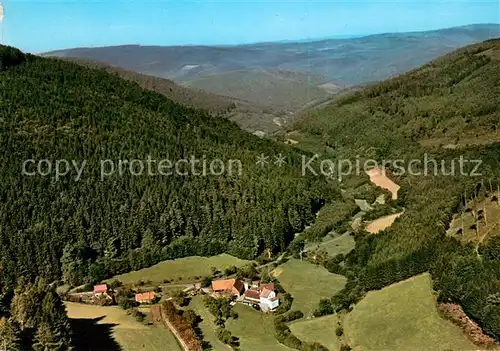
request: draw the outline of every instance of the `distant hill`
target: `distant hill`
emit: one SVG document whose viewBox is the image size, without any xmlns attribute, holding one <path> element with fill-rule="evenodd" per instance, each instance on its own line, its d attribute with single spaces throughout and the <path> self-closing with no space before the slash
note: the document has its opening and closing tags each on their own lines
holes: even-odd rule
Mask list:
<svg viewBox="0 0 500 351">
<path fill-rule="evenodd" d="M 263 136 L 280 130 L 289 120 L 293 120 L 291 115 L 285 113 L 277 109 L 264 106 L 260 106 L 254 103 L 233 97 L 224 96 L 211 93 L 195 88 L 190 88 L 182 86 L 169 79 L 138 73 L 114 66 L 101 62 L 78 58 L 62 57 L 63 60 L 74 62 L 80 65 L 114 74 L 122 78 L 136 83 L 142 88 L 160 93 L 175 102 L 191 107 L 205 110 L 216 116 L 226 118 L 236 123 L 243 129 L 249 132 L 256 133 Z"/>
<path fill-rule="evenodd" d="M 206 76 L 187 80 L 182 83 L 186 86 L 196 88 L 220 94 L 229 95 L 242 99 L 257 102 L 265 106 L 272 106 L 284 110 L 293 111 L 300 108 L 309 102 L 320 99 L 328 98 L 333 92 L 329 91 L 326 87 L 319 86 L 317 79 L 309 81 L 307 75 L 303 73 L 297 73 L 289 71 L 269 70 L 263 69 L 261 70 L 256 69 L 252 70 L 243 70 L 227 72 L 219 74 Z"/>
<path fill-rule="evenodd" d="M 186 88 L 178 84 L 171 80 L 143 74 L 127 70 L 101 62 L 78 58 L 67 57 L 62 59 L 74 62 L 87 67 L 95 69 L 101 69 L 107 72 L 115 74 L 124 79 L 138 83 L 142 88 L 158 92 L 166 96 L 175 102 L 191 107 L 203 109 L 216 114 L 224 114 L 235 108 L 234 99 L 210 93 L 197 89 L 192 89 Z"/>
<path fill-rule="evenodd" d="M 64 57 L 79 57 L 103 62 L 137 72 L 166 78 L 214 93 L 241 98 L 262 105 L 293 109 L 303 102 L 336 93 L 318 86 L 329 82 L 341 89 L 354 85 L 381 80 L 415 68 L 427 62 L 462 46 L 500 36 L 500 24 L 480 24 L 425 32 L 382 34 L 350 39 L 329 39 L 307 42 L 265 43 L 234 46 L 148 46 L 130 45 L 110 47 L 82 48 L 55 51 L 43 54 Z M 288 74 L 290 80 L 285 80 L 284 74 Z"/>
</svg>

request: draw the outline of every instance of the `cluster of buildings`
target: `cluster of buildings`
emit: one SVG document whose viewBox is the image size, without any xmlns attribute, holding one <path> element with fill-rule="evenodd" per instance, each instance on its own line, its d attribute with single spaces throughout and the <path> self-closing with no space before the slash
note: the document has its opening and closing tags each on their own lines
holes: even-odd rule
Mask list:
<svg viewBox="0 0 500 351">
<path fill-rule="evenodd" d="M 135 293 L 135 301 L 141 304 L 150 304 L 155 302 L 158 296 L 153 290 L 149 292 Z M 93 293 L 94 297 L 105 297 L 111 299 L 113 298 L 113 293 L 107 284 L 98 284 L 100 285 L 95 285 L 93 289 Z"/>
<path fill-rule="evenodd" d="M 215 294 L 220 294 L 229 295 L 236 298 L 236 301 L 239 302 L 256 307 L 265 312 L 275 310 L 279 305 L 279 301 L 274 284 L 272 283 L 261 283 L 260 281 L 244 282 L 239 279 L 226 279 L 224 280 L 218 280 L 212 281 L 211 291 Z"/>
<path fill-rule="evenodd" d="M 200 290 L 204 293 L 209 293 L 215 296 L 228 296 L 235 299 L 238 302 L 243 303 L 258 308 L 262 311 L 266 312 L 275 310 L 279 305 L 279 301 L 274 283 L 262 283 L 259 281 L 243 281 L 240 279 L 235 278 L 231 279 L 213 280 L 210 288 Z M 151 304 L 156 302 L 159 295 L 153 291 L 141 292 L 135 294 L 135 301 L 141 304 Z M 106 298 L 113 299 L 113 292 L 106 283 L 93 286 L 93 296 L 97 298 Z M 198 284 L 194 284 L 185 288 L 183 292 L 196 294 L 201 288 Z"/>
</svg>

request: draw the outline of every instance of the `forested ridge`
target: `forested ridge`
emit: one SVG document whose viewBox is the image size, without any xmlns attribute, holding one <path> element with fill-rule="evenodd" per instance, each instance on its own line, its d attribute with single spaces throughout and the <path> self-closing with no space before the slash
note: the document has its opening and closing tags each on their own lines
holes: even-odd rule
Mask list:
<svg viewBox="0 0 500 351">
<path fill-rule="evenodd" d="M 273 252 L 283 251 L 293 238 L 293 234 L 312 221 L 314 214 L 325 202 L 339 197 L 339 191 L 320 177 L 301 176 L 301 157 L 292 148 L 252 136 L 226 120 L 212 117 L 206 112 L 181 106 L 154 92 L 143 90 L 137 85 L 100 70 L 84 68 L 74 63 L 24 54 L 7 47 L 0 47 L 3 69 L 0 73 L 0 143 L 2 150 L 0 162 L 0 282 L 4 295 L 12 290 L 20 276 L 31 282 L 40 276 L 51 282 L 61 279 L 71 285 L 99 281 L 110 276 L 151 265 L 161 260 L 193 255 L 211 255 L 226 252 L 242 258 L 253 259 L 267 249 Z M 174 160 L 193 157 L 201 159 L 242 160 L 242 174 L 215 176 L 178 175 L 134 176 L 129 172 L 100 179 L 100 160 L 143 159 Z M 75 173 L 56 180 L 53 176 L 28 176 L 20 174 L 25 159 L 69 160 L 88 161 L 80 181 L 75 181 Z M 264 154 L 271 157 L 279 153 L 286 156 L 287 165 L 261 167 L 256 164 L 257 155 Z"/>
<path fill-rule="evenodd" d="M 325 157 L 352 157 L 362 155 L 380 161 L 401 158 L 407 161 L 414 159 L 422 160 L 425 154 L 436 160 L 446 160 L 446 172 L 450 171 L 451 161 L 461 156 L 469 160 L 482 159 L 481 177 L 431 175 L 411 176 L 407 174 L 394 179 L 401 186 L 398 203 L 407 210 L 391 227 L 377 235 L 356 235 L 356 249 L 346 257 L 348 283 L 345 289 L 329 301 L 334 309 L 347 308 L 370 290 L 377 289 L 426 271 L 431 272 L 440 301 L 459 303 L 472 319 L 478 322 L 486 333 L 500 341 L 500 241 L 498 237 L 486 238 L 476 251 L 473 244 L 462 245 L 457 239 L 445 236 L 453 214 L 464 211 L 464 203 L 473 196 L 494 197 L 500 180 L 500 146 L 498 137 L 500 133 L 500 39 L 466 47 L 427 64 L 418 69 L 341 98 L 326 108 L 313 112 L 294 127 L 300 133 L 320 145 Z M 459 143 L 465 136 L 473 141 L 458 148 L 445 148 L 438 144 L 426 145 L 423 141 L 434 138 L 446 138 L 447 142 Z"/>
<path fill-rule="evenodd" d="M 235 108 L 235 103 L 231 98 L 209 93 L 201 90 L 187 88 L 175 83 L 174 81 L 168 79 L 142 74 L 106 64 L 101 62 L 68 57 L 64 58 L 61 59 L 77 63 L 85 67 L 103 70 L 116 75 L 124 79 L 135 82 L 145 89 L 159 92 L 175 102 L 190 107 L 206 109 L 216 115 L 224 115 Z"/>
</svg>

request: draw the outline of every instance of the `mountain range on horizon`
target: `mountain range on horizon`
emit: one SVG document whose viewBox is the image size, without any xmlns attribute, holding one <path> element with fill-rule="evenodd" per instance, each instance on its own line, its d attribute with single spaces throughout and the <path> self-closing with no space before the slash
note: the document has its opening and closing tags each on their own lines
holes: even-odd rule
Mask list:
<svg viewBox="0 0 500 351">
<path fill-rule="evenodd" d="M 40 55 L 70 58 L 76 58 L 101 62 L 112 66 L 150 76 L 169 79 L 182 86 L 236 99 L 267 108 L 280 111 L 287 117 L 276 123 L 276 113 L 265 113 L 272 122 L 266 122 L 261 118 L 259 124 L 266 124 L 264 129 L 253 123 L 244 122 L 238 117 L 241 126 L 247 130 L 271 132 L 288 121 L 296 120 L 298 111 L 321 104 L 345 91 L 407 72 L 458 48 L 500 36 L 500 24 L 476 24 L 466 26 L 419 32 L 376 34 L 357 38 L 341 39 L 326 39 L 313 41 L 262 43 L 231 46 L 152 46 L 130 45 L 68 49 L 49 52 Z"/>
</svg>

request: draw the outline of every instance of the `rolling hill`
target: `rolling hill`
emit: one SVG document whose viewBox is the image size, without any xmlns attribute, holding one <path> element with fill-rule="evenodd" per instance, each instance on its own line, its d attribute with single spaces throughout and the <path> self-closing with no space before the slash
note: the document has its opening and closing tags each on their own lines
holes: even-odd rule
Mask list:
<svg viewBox="0 0 500 351">
<path fill-rule="evenodd" d="M 336 92 L 342 89 L 331 85 L 323 88 L 318 84 L 322 81 L 309 77 L 303 73 L 295 73 L 288 71 L 271 70 L 265 69 L 259 70 L 255 69 L 250 71 L 244 70 L 226 72 L 219 74 L 200 77 L 183 81 L 183 85 L 225 95 L 230 95 L 240 99 L 244 99 L 258 103 L 265 106 L 272 106 L 281 110 L 293 112 L 311 101 L 322 100 L 327 98 Z M 330 86 L 330 90 L 326 89 Z"/>
<path fill-rule="evenodd" d="M 362 235 L 357 238 L 355 250 L 347 255 L 346 263 L 350 278 L 346 289 L 331 300 L 335 308 L 347 308 L 362 297 L 366 291 L 377 289 L 427 271 L 431 272 L 439 302 L 460 304 L 469 317 L 480 325 L 487 334 L 500 341 L 499 267 L 500 261 L 498 236 L 486 236 L 473 246 L 446 234 L 452 220 L 472 198 L 498 198 L 497 188 L 500 183 L 500 39 L 493 39 L 457 50 L 410 72 L 346 95 L 330 104 L 310 113 L 290 130 L 300 147 L 318 152 L 326 159 L 370 159 L 386 166 L 400 187 L 397 203 L 405 208 L 405 212 L 391 226 L 375 236 Z M 466 161 L 464 168 L 458 167 L 461 159 Z M 397 159 L 403 170 L 395 167 Z M 410 169 L 410 161 L 418 164 Z M 472 172 L 473 167 L 478 164 L 477 172 Z"/>
<path fill-rule="evenodd" d="M 253 259 L 268 249 L 274 253 L 283 252 L 305 226 L 311 223 L 322 204 L 342 204 L 341 186 L 329 179 L 301 173 L 301 154 L 294 148 L 250 135 L 225 118 L 214 118 L 207 112 L 182 105 L 157 92 L 143 89 L 139 78 L 122 79 L 117 75 L 58 59 L 33 56 L 0 45 L 0 131 L 0 183 L 0 311 L 9 310 L 5 297 L 11 295 L 20 278 L 34 282 L 39 275 L 51 281 L 62 280 L 69 285 L 100 281 L 104 278 L 149 266 L 161 260 L 197 255 L 208 256 L 226 252 L 243 259 Z M 481 160 L 481 174 L 397 174 L 389 167 L 400 187 L 396 204 L 406 209 L 394 224 L 376 235 L 356 234 L 354 250 L 343 256 L 342 272 L 347 279 L 344 289 L 322 303 L 333 310 L 348 309 L 370 292 L 427 271 L 431 274 L 438 301 L 461 305 L 466 314 L 491 336 L 500 341 L 500 236 L 491 236 L 472 245 L 447 234 L 451 221 L 472 196 L 493 198 L 500 183 L 500 115 L 500 39 L 493 39 L 455 51 L 404 74 L 342 96 L 326 106 L 321 105 L 288 130 L 299 141 L 295 147 L 311 150 L 330 160 L 361 156 L 382 162 L 399 159 L 406 163 L 429 156 L 447 165 L 462 157 L 468 160 Z M 287 165 L 256 165 L 259 156 L 272 157 L 278 154 L 286 155 Z M 227 326 L 242 335 L 242 345 L 254 345 L 243 330 L 249 326 L 239 320 Z M 166 175 L 146 160 L 162 161 L 169 171 L 169 161 L 184 160 Z M 199 174 L 206 169 L 192 159 L 207 160 L 210 174 Z M 276 347 L 277 342 L 270 333 L 265 335 L 266 344 Z M 216 159 L 217 171 L 224 165 L 225 172 L 218 175 L 211 167 Z M 271 329 L 270 318 L 261 333 Z M 242 315 L 254 311 L 238 307 Z M 431 296 L 428 283 L 425 298 Z M 237 171 L 229 173 L 231 163 Z"/>
<path fill-rule="evenodd" d="M 169 79 L 138 73 L 97 61 L 94 61 L 71 57 L 62 59 L 69 61 L 94 69 L 100 69 L 110 73 L 115 74 L 121 78 L 137 83 L 143 88 L 149 90 L 154 91 L 166 96 L 170 99 L 175 102 L 189 107 L 203 109 L 214 114 L 224 114 L 235 108 L 234 99 L 210 93 L 197 89 L 190 89 L 182 86 Z"/>
<path fill-rule="evenodd" d="M 500 133 L 499 78 L 497 73 L 500 67 L 500 45 L 498 40 L 491 40 L 484 43 L 468 46 L 430 62 L 413 71 L 368 87 L 355 93 L 346 95 L 324 108 L 315 111 L 296 124 L 296 129 L 307 134 L 323 136 L 328 145 L 335 145 L 339 148 L 359 149 L 376 147 L 379 154 L 398 151 L 402 154 L 410 148 L 416 148 L 418 144 L 436 148 L 466 141 L 470 145 L 498 142 Z M 344 133 L 336 133 L 340 129 Z"/>
<path fill-rule="evenodd" d="M 425 32 L 381 34 L 349 39 L 328 39 L 315 41 L 275 43 L 262 43 L 234 46 L 174 46 L 170 47 L 130 45 L 110 47 L 68 49 L 43 54 L 64 57 L 77 57 L 100 61 L 137 72 L 169 79 L 214 93 L 241 98 L 260 105 L 295 108 L 297 104 L 310 99 L 314 100 L 325 93 L 330 94 L 338 89 L 380 80 L 405 72 L 462 46 L 500 36 L 499 24 L 480 24 Z M 285 81 L 294 86 L 292 90 L 288 89 Z"/>
<path fill-rule="evenodd" d="M 134 72 L 100 62 L 77 58 L 61 58 L 64 60 L 70 61 L 86 67 L 103 70 L 116 75 L 129 81 L 137 83 L 142 88 L 156 92 L 165 96 L 175 102 L 189 107 L 201 109 L 208 111 L 212 115 L 226 118 L 236 123 L 243 129 L 249 132 L 264 135 L 279 131 L 286 124 L 293 120 L 294 115 L 275 108 L 260 106 L 254 103 L 241 99 L 209 93 L 199 89 L 185 87 L 176 83 L 172 80 Z"/>
</svg>

